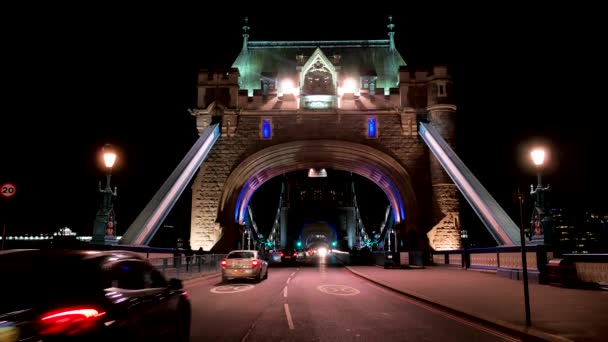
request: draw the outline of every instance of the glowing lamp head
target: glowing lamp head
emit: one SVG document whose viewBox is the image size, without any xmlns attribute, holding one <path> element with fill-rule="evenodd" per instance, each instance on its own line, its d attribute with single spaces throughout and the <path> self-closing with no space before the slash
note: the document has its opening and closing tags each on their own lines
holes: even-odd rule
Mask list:
<svg viewBox="0 0 608 342">
<path fill-rule="evenodd" d="M 542 149 L 534 149 L 531 153 L 531 157 L 533 161 L 533 162 L 536 166 L 540 166 L 544 163 L 545 157 L 545 151 Z"/>
<path fill-rule="evenodd" d="M 294 86 L 293 81 L 289 79 L 286 79 L 281 82 L 281 87 L 283 94 L 290 94 L 294 93 Z"/>
<path fill-rule="evenodd" d="M 346 93 L 355 93 L 357 85 L 357 83 L 354 79 L 350 78 L 349 78 L 345 80 L 343 84 L 343 92 Z"/>
<path fill-rule="evenodd" d="M 103 156 L 104 162 L 106 167 L 111 168 L 112 168 L 116 160 L 117 156 L 113 149 L 112 149 L 110 145 L 106 145 L 103 149 Z"/>
</svg>

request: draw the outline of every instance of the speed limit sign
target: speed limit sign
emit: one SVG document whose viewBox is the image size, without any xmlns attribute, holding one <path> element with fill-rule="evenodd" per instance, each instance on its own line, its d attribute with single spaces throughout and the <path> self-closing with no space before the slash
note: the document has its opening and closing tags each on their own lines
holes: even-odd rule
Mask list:
<svg viewBox="0 0 608 342">
<path fill-rule="evenodd" d="M 10 183 L 6 183 L 2 185 L 0 189 L 0 194 L 4 197 L 9 198 L 15 195 L 16 191 L 16 187 L 12 184 Z"/>
</svg>

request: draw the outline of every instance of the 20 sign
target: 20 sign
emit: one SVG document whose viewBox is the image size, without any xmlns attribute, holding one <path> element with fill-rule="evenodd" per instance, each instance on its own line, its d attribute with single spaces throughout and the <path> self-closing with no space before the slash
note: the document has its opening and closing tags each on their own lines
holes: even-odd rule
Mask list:
<svg viewBox="0 0 608 342">
<path fill-rule="evenodd" d="M 0 194 L 4 197 L 9 198 L 15 195 L 16 191 L 16 187 L 12 184 L 10 183 L 6 183 L 2 185 L 0 189 Z"/>
</svg>

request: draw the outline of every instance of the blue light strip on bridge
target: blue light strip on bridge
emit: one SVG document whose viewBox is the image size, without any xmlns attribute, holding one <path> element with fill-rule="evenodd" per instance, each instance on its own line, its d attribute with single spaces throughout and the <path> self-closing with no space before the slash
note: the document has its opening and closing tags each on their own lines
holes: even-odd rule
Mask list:
<svg viewBox="0 0 608 342">
<path fill-rule="evenodd" d="M 119 243 L 123 245 L 148 245 L 171 209 L 174 205 L 191 179 L 197 172 L 213 146 L 220 135 L 218 123 L 206 128 L 186 155 L 148 204 L 131 225 L 125 233 Z"/>
<path fill-rule="evenodd" d="M 419 125 L 419 134 L 422 138 L 474 210 L 496 241 L 501 245 L 512 245 L 521 243 L 519 229 L 510 217 L 505 212 L 455 153 L 436 130 L 430 125 L 420 122 Z"/>
</svg>

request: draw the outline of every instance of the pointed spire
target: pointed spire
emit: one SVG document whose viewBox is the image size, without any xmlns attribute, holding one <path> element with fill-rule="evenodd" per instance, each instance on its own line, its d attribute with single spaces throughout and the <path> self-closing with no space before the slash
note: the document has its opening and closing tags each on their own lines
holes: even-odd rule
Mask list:
<svg viewBox="0 0 608 342">
<path fill-rule="evenodd" d="M 388 32 L 390 43 L 390 48 L 389 46 L 390 51 L 394 51 L 395 50 L 395 46 L 394 37 L 395 32 L 393 32 L 393 28 L 396 26 L 392 23 L 392 15 L 389 15 L 388 17 L 389 23 L 387 26 L 388 29 L 389 27 L 389 32 Z"/>
<path fill-rule="evenodd" d="M 247 33 L 250 28 L 247 24 L 248 24 L 248 17 L 245 17 L 244 20 L 244 25 L 242 28 L 244 33 L 243 34 L 243 45 L 242 49 L 243 51 L 247 51 L 248 49 L 248 40 L 249 34 Z"/>
</svg>

